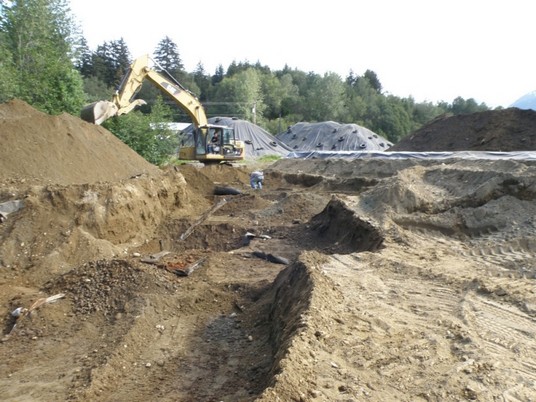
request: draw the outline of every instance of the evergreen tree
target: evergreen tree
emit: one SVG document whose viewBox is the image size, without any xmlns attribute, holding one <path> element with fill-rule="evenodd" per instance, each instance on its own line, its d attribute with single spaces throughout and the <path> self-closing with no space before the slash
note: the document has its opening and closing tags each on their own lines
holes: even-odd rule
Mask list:
<svg viewBox="0 0 536 402">
<path fill-rule="evenodd" d="M 127 46 L 123 38 L 121 39 L 104 43 L 98 46 L 96 52 L 92 54 L 90 65 L 86 77 L 93 76 L 104 82 L 109 88 L 117 88 L 130 67 L 131 61 L 131 55 Z"/>
<path fill-rule="evenodd" d="M 382 91 L 382 86 L 379 79 L 374 71 L 370 70 L 366 70 L 363 76 L 363 78 L 367 80 L 371 86 L 377 93 L 381 93 Z"/>
<path fill-rule="evenodd" d="M 216 69 L 214 74 L 211 79 L 211 82 L 213 86 L 217 85 L 219 83 L 224 79 L 225 75 L 224 69 L 222 65 L 220 63 Z"/>
<path fill-rule="evenodd" d="M 198 87 L 199 87 L 200 91 L 199 99 L 203 102 L 207 99 L 210 86 L 211 85 L 210 78 L 205 72 L 203 64 L 200 61 L 197 65 L 193 75 L 194 80 Z"/>
<path fill-rule="evenodd" d="M 154 53 L 154 57 L 157 64 L 156 70 L 161 72 L 164 71 L 176 79 L 181 80 L 184 73 L 184 66 L 180 57 L 177 45 L 167 36 L 159 42 Z"/>
<path fill-rule="evenodd" d="M 123 38 L 118 39 L 120 40 L 113 41 L 110 43 L 111 51 L 111 65 L 113 72 L 113 85 L 117 88 L 120 84 L 122 79 L 128 71 L 132 62 L 132 58 L 129 50 Z"/>
<path fill-rule="evenodd" d="M 98 78 L 100 81 L 104 82 L 107 87 L 114 87 L 115 83 L 115 70 L 113 58 L 112 47 L 108 42 L 104 42 L 104 43 L 98 46 L 96 50 L 92 55 L 92 59 L 91 63 L 93 72 L 92 70 L 91 76 Z"/>
<path fill-rule="evenodd" d="M 233 60 L 227 69 L 226 73 L 226 77 L 230 77 L 237 73 L 241 70 L 239 66 L 235 60 Z"/>
<path fill-rule="evenodd" d="M 89 48 L 89 47 L 85 38 L 81 38 L 81 40 L 77 50 L 77 55 L 75 61 L 75 67 L 85 79 L 93 76 L 93 60 L 92 53 Z"/>
</svg>

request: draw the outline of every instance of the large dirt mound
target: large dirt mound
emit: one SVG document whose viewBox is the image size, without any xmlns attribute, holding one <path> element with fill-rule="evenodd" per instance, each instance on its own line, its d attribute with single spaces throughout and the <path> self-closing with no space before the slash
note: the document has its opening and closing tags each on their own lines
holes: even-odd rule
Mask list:
<svg viewBox="0 0 536 402">
<path fill-rule="evenodd" d="M 66 114 L 51 116 L 36 110 L 26 103 L 18 99 L 0 105 L 0 181 L 24 180 L 26 182 L 33 182 L 63 184 L 78 184 L 120 180 L 146 173 L 156 173 L 159 169 L 148 162 L 104 128 L 87 123 L 76 117 Z"/>
<path fill-rule="evenodd" d="M 447 116 L 440 117 L 404 138 L 387 151 L 414 151 L 418 152 L 437 151 L 500 151 L 504 152 L 536 150 L 536 111 L 512 108 L 501 110 L 486 111 L 467 115 Z"/>
</svg>

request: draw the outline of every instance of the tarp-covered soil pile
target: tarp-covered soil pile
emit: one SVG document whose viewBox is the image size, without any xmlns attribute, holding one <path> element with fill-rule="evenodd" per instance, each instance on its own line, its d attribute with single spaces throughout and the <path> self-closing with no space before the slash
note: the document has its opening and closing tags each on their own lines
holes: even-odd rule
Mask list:
<svg viewBox="0 0 536 402">
<path fill-rule="evenodd" d="M 210 124 L 222 125 L 234 128 L 236 138 L 245 142 L 246 159 L 254 159 L 268 155 L 272 155 L 284 157 L 288 155 L 292 150 L 283 142 L 262 128 L 248 121 L 229 117 L 213 117 L 208 119 Z M 181 146 L 193 146 L 193 135 L 192 137 L 193 126 L 189 126 L 183 132 L 181 139 Z"/>
<path fill-rule="evenodd" d="M 345 151 L 384 151 L 390 147 L 392 143 L 368 129 L 356 124 L 342 124 L 331 121 L 312 123 L 300 122 L 290 127 L 284 132 L 277 136 L 295 152 L 324 151 L 332 152 Z"/>
<path fill-rule="evenodd" d="M 11 149 L 9 173 L 2 172 L 0 197 L 0 291 L 0 310 L 3 316 L 0 349 L 0 400 L 13 402 L 178 401 L 272 402 L 277 401 L 531 401 L 536 397 L 536 264 L 536 163 L 510 160 L 330 159 L 281 159 L 270 165 L 187 165 L 161 170 L 146 163 L 103 129 L 69 116 L 46 116 L 17 101 L 0 106 L 0 135 L 3 147 Z M 265 182 L 262 191 L 249 188 L 249 171 L 260 168 L 264 170 Z M 218 195 L 216 188 L 234 189 L 226 195 Z M 39 147 L 38 159 L 27 151 Z"/>
<path fill-rule="evenodd" d="M 516 108 L 507 108 L 509 109 L 486 111 L 466 115 L 448 116 L 441 116 L 404 138 L 388 150 L 391 151 L 413 151 L 417 152 L 438 151 L 500 151 L 504 152 L 519 151 L 536 151 L 536 111 L 530 110 L 523 110 Z"/>
</svg>

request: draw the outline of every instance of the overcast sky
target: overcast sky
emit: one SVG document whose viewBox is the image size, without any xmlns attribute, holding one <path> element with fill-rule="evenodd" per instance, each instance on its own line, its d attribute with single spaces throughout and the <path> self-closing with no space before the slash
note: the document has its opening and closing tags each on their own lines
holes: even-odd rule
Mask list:
<svg viewBox="0 0 536 402">
<path fill-rule="evenodd" d="M 528 92 L 536 90 L 535 19 L 536 3 L 529 0 L 452 0 L 448 1 L 428 0 L 330 0 L 326 1 L 276 0 L 261 2 L 242 0 L 167 1 L 155 0 L 138 2 L 122 0 L 71 0 L 71 9 L 92 51 L 105 41 L 124 39 L 133 57 L 153 53 L 159 41 L 168 35 L 177 45 L 180 57 L 187 71 L 193 72 L 200 61 L 211 75 L 220 63 L 226 69 L 231 62 L 259 62 L 273 70 L 280 70 L 286 65 L 299 70 L 321 74 L 332 71 L 345 78 L 350 71 L 361 76 L 368 68 L 376 73 L 386 93 L 402 97 L 412 96 L 417 102 L 451 102 L 458 96 L 486 103 L 489 107 L 508 106 Z"/>
</svg>

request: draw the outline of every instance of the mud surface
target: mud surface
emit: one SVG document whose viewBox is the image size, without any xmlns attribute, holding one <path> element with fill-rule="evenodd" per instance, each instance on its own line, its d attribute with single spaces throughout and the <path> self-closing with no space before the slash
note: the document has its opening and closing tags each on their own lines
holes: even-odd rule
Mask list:
<svg viewBox="0 0 536 402">
<path fill-rule="evenodd" d="M 7 401 L 372 401 L 528 401 L 536 399 L 536 219 L 536 165 L 519 161 L 327 160 L 281 160 L 263 168 L 266 176 L 265 189 L 254 191 L 248 187 L 249 172 L 259 166 L 185 166 L 161 171 L 135 157 L 106 131 L 68 116 L 46 117 L 20 103 L 0 105 L 1 127 L 20 127 L 11 121 L 23 115 L 38 128 L 55 121 L 53 129 L 10 136 L 10 148 L 24 153 L 8 162 L 16 177 L 1 169 L 0 205 L 10 205 L 0 226 L 0 305 L 4 316 L 0 349 L 0 399 Z M 106 152 L 130 163 L 117 162 L 112 156 L 98 164 L 84 165 L 84 149 L 97 149 L 95 129 L 107 146 Z M 76 171 L 69 166 L 45 174 L 49 152 L 68 163 L 71 149 L 78 149 Z M 46 141 L 42 159 L 29 157 L 27 143 Z M 238 195 L 213 195 L 216 186 L 240 190 Z M 72 124 L 73 145 L 65 147 L 64 125 Z M 18 319 L 10 313 L 21 307 Z"/>
</svg>

